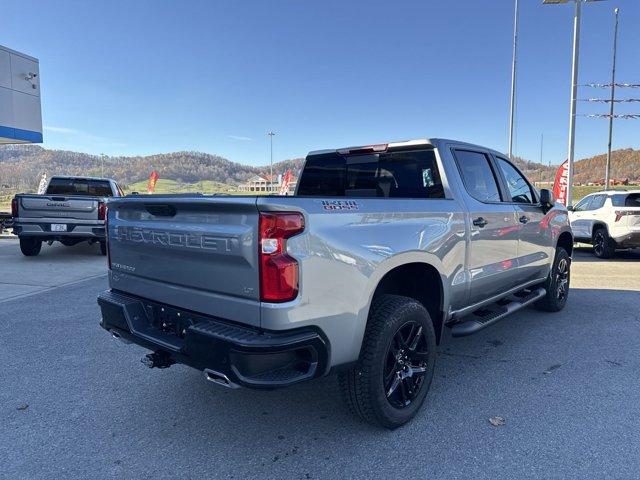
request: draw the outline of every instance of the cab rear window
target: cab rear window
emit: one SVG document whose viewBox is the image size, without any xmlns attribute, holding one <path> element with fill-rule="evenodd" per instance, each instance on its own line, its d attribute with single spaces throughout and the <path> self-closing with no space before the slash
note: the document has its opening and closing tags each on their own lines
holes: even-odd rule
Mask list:
<svg viewBox="0 0 640 480">
<path fill-rule="evenodd" d="M 298 189 L 297 196 L 330 197 L 372 197 L 395 198 L 444 198 L 444 191 L 433 150 L 419 150 L 357 155 L 340 155 L 336 153 L 313 155 L 307 158 Z"/>
<path fill-rule="evenodd" d="M 112 196 L 112 192 L 110 184 L 108 181 L 85 179 L 63 178 L 54 178 L 50 180 L 46 193 L 51 195 L 82 196 L 87 196 L 108 197 Z"/>
</svg>

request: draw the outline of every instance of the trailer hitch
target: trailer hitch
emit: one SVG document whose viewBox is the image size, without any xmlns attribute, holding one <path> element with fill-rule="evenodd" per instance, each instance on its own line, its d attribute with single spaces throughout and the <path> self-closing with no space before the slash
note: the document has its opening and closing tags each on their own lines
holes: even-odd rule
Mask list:
<svg viewBox="0 0 640 480">
<path fill-rule="evenodd" d="M 167 352 L 157 351 L 148 354 L 141 359 L 141 362 L 149 368 L 158 368 L 162 369 L 167 368 L 176 363 Z"/>
</svg>

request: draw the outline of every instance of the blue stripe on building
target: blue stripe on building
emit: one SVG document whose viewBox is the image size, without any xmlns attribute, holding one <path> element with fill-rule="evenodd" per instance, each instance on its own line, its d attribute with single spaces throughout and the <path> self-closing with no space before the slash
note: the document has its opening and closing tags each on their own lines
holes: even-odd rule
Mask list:
<svg viewBox="0 0 640 480">
<path fill-rule="evenodd" d="M 0 125 L 0 137 L 12 139 L 34 143 L 43 143 L 43 134 L 40 132 L 38 132 L 10 127 Z"/>
</svg>

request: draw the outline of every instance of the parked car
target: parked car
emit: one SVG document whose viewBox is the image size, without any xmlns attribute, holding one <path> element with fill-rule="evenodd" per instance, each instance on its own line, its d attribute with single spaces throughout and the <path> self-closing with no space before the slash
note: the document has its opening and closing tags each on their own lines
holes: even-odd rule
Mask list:
<svg viewBox="0 0 640 480">
<path fill-rule="evenodd" d="M 569 216 L 576 241 L 593 245 L 593 252 L 596 257 L 605 259 L 613 257 L 616 250 L 640 248 L 640 190 L 628 191 L 609 191 L 597 192 L 586 196 L 570 209 Z"/>
<path fill-rule="evenodd" d="M 44 194 L 17 194 L 12 201 L 13 233 L 18 235 L 22 253 L 26 256 L 34 256 L 39 254 L 43 242 L 59 241 L 66 246 L 71 246 L 84 241 L 100 244 L 101 254 L 106 255 L 105 233 L 104 226 L 106 210 L 106 199 L 122 196 L 123 192 L 114 180 L 105 178 L 61 176 L 55 176 L 50 179 Z"/>
<path fill-rule="evenodd" d="M 394 429 L 412 418 L 423 403 L 433 377 L 437 345 L 449 337 L 474 334 L 529 304 L 553 312 L 563 309 L 568 296 L 573 239 L 565 207 L 553 203 L 549 190 L 536 191 L 522 173 L 500 152 L 462 142 L 434 139 L 310 152 L 294 196 L 129 196 L 110 201 L 107 222 L 110 290 L 99 296 L 103 327 L 115 337 L 153 350 L 143 359 L 149 367 L 165 368 L 179 361 L 203 371 L 207 380 L 228 387 L 279 388 L 336 372 L 346 401 L 353 412 L 371 423 Z"/>
</svg>

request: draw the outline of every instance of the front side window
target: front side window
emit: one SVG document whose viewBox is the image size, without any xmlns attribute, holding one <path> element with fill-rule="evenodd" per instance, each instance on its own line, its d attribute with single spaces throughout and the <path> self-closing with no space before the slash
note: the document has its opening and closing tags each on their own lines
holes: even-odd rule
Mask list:
<svg viewBox="0 0 640 480">
<path fill-rule="evenodd" d="M 300 180 L 297 196 L 331 197 L 375 197 L 398 198 L 444 198 L 444 191 L 433 150 L 404 151 L 375 154 L 351 155 L 341 155 L 337 153 L 331 153 L 311 156 L 307 158 Z"/>
<path fill-rule="evenodd" d="M 575 211 L 585 211 L 589 210 L 590 204 L 592 200 L 593 196 L 589 196 L 584 198 L 579 202 L 577 203 L 573 209 Z"/>
<path fill-rule="evenodd" d="M 605 203 L 606 199 L 606 195 L 595 195 L 592 199 L 591 204 L 590 202 L 589 210 L 595 210 L 603 207 Z"/>
<path fill-rule="evenodd" d="M 511 199 L 512 202 L 534 204 L 534 196 L 530 185 L 521 173 L 509 162 L 501 158 L 498 158 L 498 164 L 504 176 Z"/>
<path fill-rule="evenodd" d="M 484 202 L 499 202 L 501 199 L 497 182 L 488 158 L 486 154 L 478 152 L 465 150 L 454 150 L 455 156 L 466 189 L 469 194 L 477 200 Z"/>
</svg>

